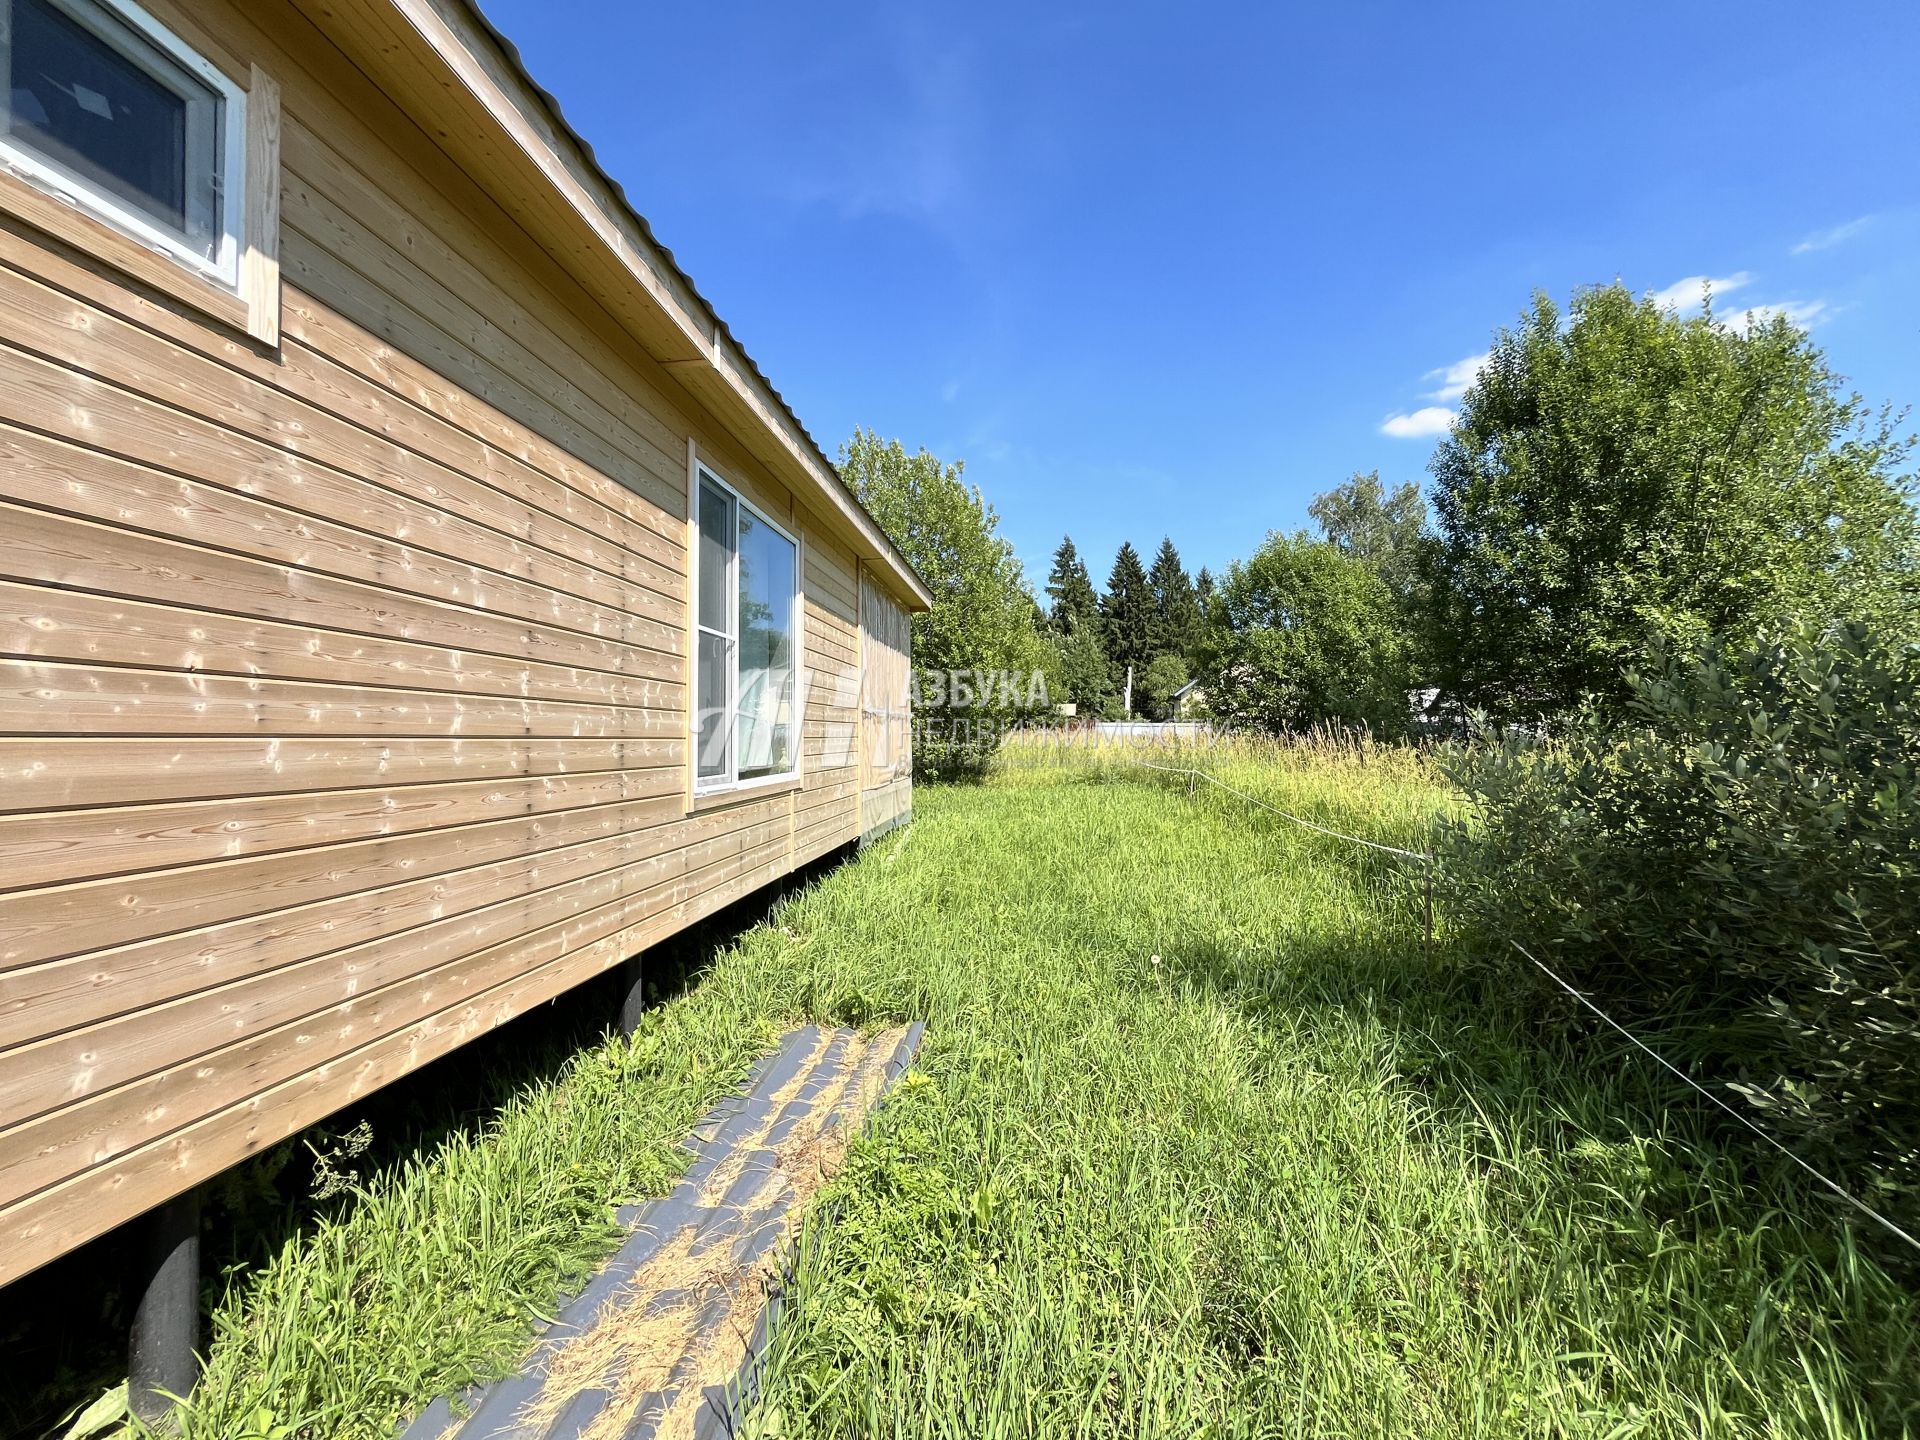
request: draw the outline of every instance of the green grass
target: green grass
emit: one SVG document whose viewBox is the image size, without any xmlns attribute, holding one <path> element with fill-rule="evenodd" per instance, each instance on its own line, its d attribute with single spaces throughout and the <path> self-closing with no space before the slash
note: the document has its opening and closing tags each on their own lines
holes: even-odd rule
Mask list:
<svg viewBox="0 0 1920 1440">
<path fill-rule="evenodd" d="M 232 1286 L 188 1433 L 232 1440 L 254 1422 L 306 1426 L 314 1436 L 380 1437 L 434 1392 L 512 1362 L 530 1319 L 610 1241 L 609 1205 L 670 1185 L 680 1135 L 798 1017 L 867 1024 L 925 1017 L 927 1045 L 810 1226 L 756 1426 L 771 1435 L 1892 1436 L 1920 1427 L 1919 1306 L 1848 1241 L 1848 1220 L 1776 1164 L 1715 1138 L 1699 1114 L 1603 1036 L 1569 1034 L 1512 969 L 1421 942 L 1417 894 L 1395 862 L 1301 831 L 1215 790 L 1029 750 L 985 786 L 918 791 L 917 820 L 723 951 L 695 989 L 657 1010 L 635 1042 L 594 1045 L 483 1127 L 458 1131 Z M 1416 849 L 1443 794 L 1409 756 L 1318 748 L 1235 752 L 1212 762 L 1224 776 L 1324 823 Z"/>
</svg>

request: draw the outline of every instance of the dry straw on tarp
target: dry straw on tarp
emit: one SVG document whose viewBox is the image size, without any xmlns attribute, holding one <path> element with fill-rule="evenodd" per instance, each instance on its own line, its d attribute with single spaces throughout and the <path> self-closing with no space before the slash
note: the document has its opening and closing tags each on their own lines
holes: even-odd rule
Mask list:
<svg viewBox="0 0 1920 1440">
<path fill-rule="evenodd" d="M 439 1400 L 409 1428 L 402 1440 L 691 1440 L 711 1431 L 730 1432 L 742 1389 L 768 1336 L 761 1314 L 780 1289 L 800 1223 L 814 1197 L 842 1166 L 854 1134 L 916 1052 L 923 1028 L 915 1024 L 864 1037 L 851 1030 L 807 1026 L 788 1034 L 780 1049 L 756 1068 L 747 1092 L 724 1101 L 702 1121 L 691 1144 L 698 1157 L 673 1192 L 660 1201 L 621 1212 L 631 1237 L 534 1346 L 519 1374 L 464 1398 L 465 1419 Z"/>
</svg>

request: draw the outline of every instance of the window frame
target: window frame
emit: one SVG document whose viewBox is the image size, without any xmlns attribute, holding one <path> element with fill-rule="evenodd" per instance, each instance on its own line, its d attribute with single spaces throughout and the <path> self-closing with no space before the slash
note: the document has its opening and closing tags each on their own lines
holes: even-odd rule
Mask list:
<svg viewBox="0 0 1920 1440">
<path fill-rule="evenodd" d="M 128 55 L 98 23 L 99 14 L 118 22 L 213 92 L 218 103 L 217 167 L 213 182 L 216 198 L 215 229 L 219 235 L 212 256 L 204 255 L 145 215 L 137 206 L 14 138 L 10 128 L 0 132 L 0 167 L 32 187 L 65 202 L 138 243 L 163 254 L 186 269 L 237 295 L 243 289 L 242 258 L 248 247 L 247 218 L 249 115 L 247 90 L 132 0 L 43 0 L 150 76 L 153 72 L 138 55 Z M 0 0 L 0 33 L 10 34 L 14 0 Z M 158 82 L 174 89 L 163 77 L 153 75 Z M 0 55 L 10 47 L 0 43 Z"/>
<path fill-rule="evenodd" d="M 694 799 L 798 786 L 803 770 L 805 663 L 803 628 L 804 620 L 803 546 L 798 532 L 777 520 L 696 455 L 690 467 L 689 500 L 689 588 L 688 593 L 690 649 L 688 766 Z M 739 515 L 743 509 L 787 542 L 793 549 L 794 564 L 790 635 L 794 671 L 792 766 L 779 772 L 743 779 L 739 777 L 739 691 L 740 687 L 739 580 Z M 709 485 L 728 498 L 732 532 L 725 586 L 727 631 L 723 632 L 705 623 L 700 614 L 703 537 L 700 524 L 701 489 Z M 699 645 L 702 634 L 722 637 L 727 644 L 726 685 L 726 766 L 722 775 L 700 775 L 700 740 Z"/>
</svg>

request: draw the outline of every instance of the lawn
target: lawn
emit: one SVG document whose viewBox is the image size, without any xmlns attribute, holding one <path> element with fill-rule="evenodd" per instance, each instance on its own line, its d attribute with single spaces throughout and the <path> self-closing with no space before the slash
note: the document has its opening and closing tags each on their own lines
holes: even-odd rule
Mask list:
<svg viewBox="0 0 1920 1440">
<path fill-rule="evenodd" d="M 771 1435 L 1892 1436 L 1920 1427 L 1919 1305 L 1849 1241 L 1848 1219 L 1782 1167 L 1729 1140 L 1605 1035 L 1572 1033 L 1514 968 L 1423 940 L 1418 891 L 1395 860 L 1299 829 L 1221 792 L 1123 766 L 1052 765 L 1033 753 L 983 785 L 917 791 L 916 820 L 718 952 L 695 986 L 656 1009 L 632 1045 L 605 1039 L 525 1084 L 501 1111 L 370 1177 L 359 1195 L 232 1284 L 188 1433 L 225 1439 L 290 1423 L 318 1436 L 381 1437 L 433 1392 L 512 1361 L 530 1321 L 611 1239 L 609 1204 L 668 1188 L 680 1134 L 788 1024 L 801 1017 L 869 1025 L 925 1017 L 927 1046 L 809 1225 L 756 1426 Z M 1307 747 L 1239 757 L 1229 776 L 1322 823 L 1415 849 L 1444 793 L 1410 755 Z"/>
</svg>

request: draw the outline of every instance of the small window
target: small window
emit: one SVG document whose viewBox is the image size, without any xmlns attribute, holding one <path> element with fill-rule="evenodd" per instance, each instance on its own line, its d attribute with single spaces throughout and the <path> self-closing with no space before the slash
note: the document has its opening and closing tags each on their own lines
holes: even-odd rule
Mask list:
<svg viewBox="0 0 1920 1440">
<path fill-rule="evenodd" d="M 126 0 L 0 0 L 0 160 L 39 187 L 62 195 L 111 225 L 232 286 L 238 281 L 245 96 L 230 80 Z"/>
<path fill-rule="evenodd" d="M 797 546 L 789 535 L 703 469 L 697 494 L 695 710 L 696 783 L 703 789 L 774 779 L 794 773 L 798 761 Z"/>
</svg>

